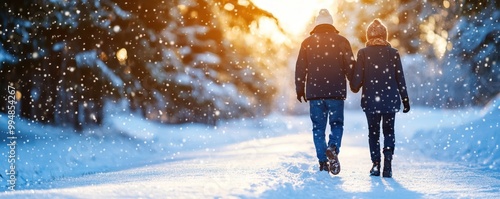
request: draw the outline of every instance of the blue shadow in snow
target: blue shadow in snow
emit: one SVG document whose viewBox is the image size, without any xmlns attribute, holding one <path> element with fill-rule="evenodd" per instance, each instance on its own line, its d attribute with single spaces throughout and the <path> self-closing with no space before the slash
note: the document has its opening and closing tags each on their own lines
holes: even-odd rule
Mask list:
<svg viewBox="0 0 500 199">
<path fill-rule="evenodd" d="M 272 190 L 268 190 L 261 194 L 258 198 L 423 198 L 422 194 L 409 190 L 404 187 L 393 178 L 371 177 L 364 177 L 360 180 L 359 176 L 351 176 L 353 175 L 344 176 L 340 175 L 336 176 L 331 175 L 325 172 L 313 172 L 309 171 L 302 171 L 299 178 L 283 184 Z M 247 196 L 236 196 L 244 199 Z"/>
</svg>

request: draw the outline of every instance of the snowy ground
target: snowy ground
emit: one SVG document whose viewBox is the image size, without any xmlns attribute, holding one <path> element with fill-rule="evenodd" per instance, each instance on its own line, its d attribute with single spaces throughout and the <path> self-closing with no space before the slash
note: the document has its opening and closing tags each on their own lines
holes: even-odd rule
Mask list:
<svg viewBox="0 0 500 199">
<path fill-rule="evenodd" d="M 392 179 L 368 176 L 370 161 L 368 152 L 364 114 L 358 110 L 346 110 L 345 132 L 340 157 L 342 171 L 337 177 L 318 170 L 312 142 L 310 119 L 306 116 L 290 116 L 274 115 L 258 120 L 240 120 L 219 124 L 216 128 L 200 125 L 186 125 L 166 126 L 143 121 L 130 116 L 116 115 L 106 124 L 116 130 L 107 133 L 105 129 L 90 131 L 79 137 L 52 127 L 41 128 L 21 122 L 25 137 L 18 141 L 18 182 L 17 191 L 0 192 L 0 198 L 212 198 L 395 198 L 497 198 L 500 194 L 500 182 L 498 144 L 500 106 L 496 101 L 486 109 L 450 110 L 414 109 L 408 114 L 398 114 L 396 118 L 397 147 Z M 1 116 L 0 124 L 6 127 L 6 118 Z M 3 145 L 0 149 L 4 155 L 8 149 Z M 5 178 L 0 183 L 7 184 Z"/>
</svg>

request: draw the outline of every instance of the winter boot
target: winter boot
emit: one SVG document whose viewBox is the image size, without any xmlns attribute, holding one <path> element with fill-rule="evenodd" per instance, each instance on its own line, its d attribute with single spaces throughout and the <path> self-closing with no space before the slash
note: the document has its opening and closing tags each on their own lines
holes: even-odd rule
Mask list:
<svg viewBox="0 0 500 199">
<path fill-rule="evenodd" d="M 320 171 L 325 171 L 329 172 L 329 170 L 328 161 L 323 161 L 325 162 L 320 161 L 319 163 L 319 167 Z"/>
<path fill-rule="evenodd" d="M 336 147 L 335 146 L 333 147 L 328 147 L 326 151 L 326 155 L 329 161 L 329 170 L 333 175 L 337 175 L 340 171 L 341 170 L 340 165 L 340 163 L 338 159 L 338 155 L 336 151 Z"/>
<path fill-rule="evenodd" d="M 373 162 L 373 165 L 370 171 L 370 175 L 373 176 L 380 176 L 380 163 L 378 162 Z"/>
<path fill-rule="evenodd" d="M 384 160 L 383 173 L 383 177 L 391 178 L 392 176 L 392 165 L 393 151 L 391 150 L 384 150 Z"/>
<path fill-rule="evenodd" d="M 384 159 L 384 163 L 383 172 L 383 177 L 391 178 L 392 176 L 392 168 L 391 161 L 389 160 Z"/>
</svg>

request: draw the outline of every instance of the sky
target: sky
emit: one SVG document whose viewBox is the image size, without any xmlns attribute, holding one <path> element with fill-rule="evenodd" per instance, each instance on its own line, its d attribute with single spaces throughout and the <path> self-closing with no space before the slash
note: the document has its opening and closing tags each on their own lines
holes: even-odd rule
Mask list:
<svg viewBox="0 0 500 199">
<path fill-rule="evenodd" d="M 321 8 L 328 8 L 332 14 L 333 10 L 330 9 L 334 7 L 334 1 L 328 0 L 275 0 L 271 1 L 267 0 L 252 0 L 257 6 L 271 13 L 278 19 L 280 24 L 284 30 L 293 35 L 297 35 L 301 34 L 313 17 L 315 17 Z"/>
</svg>

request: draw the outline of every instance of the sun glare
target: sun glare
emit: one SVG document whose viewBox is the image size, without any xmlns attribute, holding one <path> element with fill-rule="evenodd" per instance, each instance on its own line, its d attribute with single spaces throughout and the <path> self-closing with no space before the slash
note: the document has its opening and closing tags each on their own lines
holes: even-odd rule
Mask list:
<svg viewBox="0 0 500 199">
<path fill-rule="evenodd" d="M 332 13 L 333 11 L 329 9 L 334 6 L 334 2 L 330 0 L 266 0 L 252 0 L 254 4 L 263 9 L 273 14 L 279 21 L 280 25 L 283 29 L 289 33 L 294 35 L 298 35 L 302 34 L 311 21 L 312 18 L 316 16 L 317 12 L 322 8 L 328 8 Z"/>
</svg>

